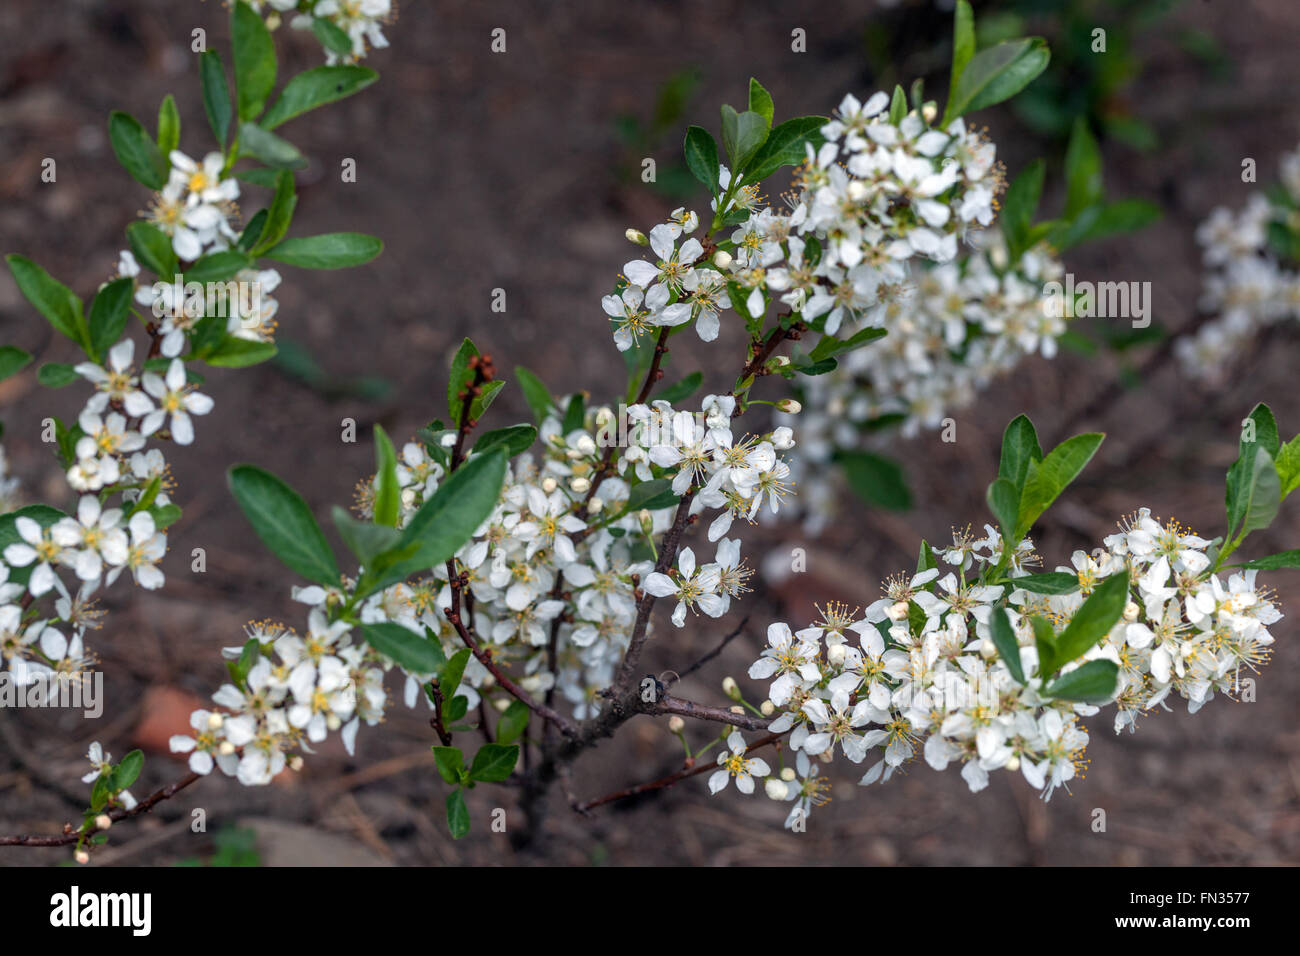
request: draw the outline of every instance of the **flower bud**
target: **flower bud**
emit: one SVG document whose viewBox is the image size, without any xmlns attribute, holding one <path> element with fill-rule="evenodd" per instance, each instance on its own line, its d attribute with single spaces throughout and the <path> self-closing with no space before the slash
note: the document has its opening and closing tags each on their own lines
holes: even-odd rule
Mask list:
<svg viewBox="0 0 1300 956">
<path fill-rule="evenodd" d="M 221 713 L 212 712 L 207 719 L 207 728 L 214 731 L 220 729 L 224 724 L 224 717 Z"/>
<path fill-rule="evenodd" d="M 780 426 L 772 432 L 770 439 L 774 448 L 778 450 L 785 450 L 794 446 L 793 430 L 787 426 Z"/>
<path fill-rule="evenodd" d="M 95 826 L 100 830 L 106 830 L 110 828 L 112 824 L 112 820 L 108 814 L 101 813 L 95 817 Z"/>
<path fill-rule="evenodd" d="M 781 771 L 780 775 L 781 779 L 787 782 L 793 782 L 797 776 L 795 769 L 791 767 L 784 767 Z"/>
<path fill-rule="evenodd" d="M 591 485 L 590 480 L 584 477 L 576 477 L 570 480 L 569 485 L 570 489 L 575 493 L 580 494 L 584 494 L 590 489 Z"/>
<path fill-rule="evenodd" d="M 764 785 L 765 791 L 768 797 L 773 800 L 778 801 L 784 800 L 788 793 L 788 789 L 787 784 L 778 779 L 773 777 L 769 777 L 765 781 Z"/>
<path fill-rule="evenodd" d="M 730 253 L 724 250 L 718 250 L 713 257 L 713 264 L 719 269 L 726 269 L 732 264 L 733 258 Z"/>
<path fill-rule="evenodd" d="M 289 756 L 286 762 L 289 769 L 294 772 L 299 772 L 302 768 L 304 764 L 303 758 L 298 754 L 294 754 Z"/>
<path fill-rule="evenodd" d="M 802 409 L 802 404 L 793 399 L 784 399 L 775 404 L 778 410 L 791 414 L 798 414 Z"/>
<path fill-rule="evenodd" d="M 90 859 L 89 853 L 84 850 L 77 850 L 74 855 L 76 862 L 83 865 L 88 863 Z"/>
<path fill-rule="evenodd" d="M 642 232 L 632 228 L 628 228 L 625 232 L 625 237 L 634 244 L 641 246 L 648 246 L 649 241 L 646 235 Z"/>
<path fill-rule="evenodd" d="M 492 706 L 500 713 L 504 713 L 504 711 L 508 709 L 510 702 L 504 698 L 499 698 L 492 701 Z"/>
<path fill-rule="evenodd" d="M 869 194 L 869 190 L 867 184 L 860 180 L 856 179 L 850 182 L 846 189 L 846 193 L 849 199 L 854 202 L 861 202 L 867 198 Z"/>
<path fill-rule="evenodd" d="M 414 505 L 416 498 L 416 490 L 413 488 L 404 488 L 401 493 L 401 501 L 404 506 L 409 507 Z"/>
<path fill-rule="evenodd" d="M 1018 756 L 1012 755 L 1007 761 L 1005 765 L 1005 769 L 1012 772 L 1018 771 L 1020 767 L 1020 759 Z"/>
<path fill-rule="evenodd" d="M 761 703 L 759 708 L 761 713 L 765 716 L 770 716 L 775 712 L 776 708 L 775 704 L 769 699 Z"/>
<path fill-rule="evenodd" d="M 980 653 L 983 658 L 991 660 L 997 655 L 997 649 L 995 644 L 989 639 L 983 639 L 980 645 Z"/>
<path fill-rule="evenodd" d="M 845 646 L 841 643 L 830 645 L 827 650 L 827 657 L 828 663 L 835 666 L 839 666 L 843 664 L 845 657 Z"/>
<path fill-rule="evenodd" d="M 1123 617 L 1126 622 L 1131 623 L 1136 621 L 1140 612 L 1140 607 L 1136 602 L 1130 601 L 1126 605 L 1123 613 Z"/>
<path fill-rule="evenodd" d="M 218 750 L 219 754 L 223 756 L 228 756 L 233 755 L 236 751 L 236 746 L 229 741 L 224 741 L 219 745 Z"/>
<path fill-rule="evenodd" d="M 638 514 L 638 520 L 642 533 L 648 536 L 653 532 L 653 519 L 650 512 L 646 509 L 642 509 Z"/>
<path fill-rule="evenodd" d="M 938 113 L 937 108 L 937 104 L 933 102 L 926 102 L 922 108 L 922 115 L 927 123 L 933 123 Z"/>
<path fill-rule="evenodd" d="M 594 515 L 600 512 L 604 505 L 604 500 L 598 497 L 594 497 L 588 502 L 586 510 L 588 514 Z"/>
<path fill-rule="evenodd" d="M 547 494 L 549 494 L 555 491 L 558 485 L 557 481 L 552 477 L 547 476 L 541 483 L 542 490 Z"/>
<path fill-rule="evenodd" d="M 722 688 L 726 696 L 734 700 L 740 700 L 740 690 L 736 681 L 731 676 L 726 676 L 722 683 Z"/>
<path fill-rule="evenodd" d="M 590 435 L 582 434 L 573 447 L 582 455 L 587 456 L 595 454 L 596 450 L 596 444 Z"/>
<path fill-rule="evenodd" d="M 342 724 L 341 719 L 335 714 L 331 713 L 326 719 L 326 727 L 332 732 L 338 731 Z"/>
<path fill-rule="evenodd" d="M 682 733 L 685 727 L 685 722 L 679 715 L 674 715 L 669 718 L 668 726 L 671 733 L 678 734 Z"/>
<path fill-rule="evenodd" d="M 909 606 L 907 601 L 899 601 L 889 607 L 886 611 L 886 615 L 891 621 L 898 622 L 906 620 L 909 614 Z"/>
<path fill-rule="evenodd" d="M 770 364 L 775 368 L 780 368 L 788 366 L 792 363 L 788 356 L 780 355 L 782 356 L 777 356 L 772 359 Z"/>
</svg>

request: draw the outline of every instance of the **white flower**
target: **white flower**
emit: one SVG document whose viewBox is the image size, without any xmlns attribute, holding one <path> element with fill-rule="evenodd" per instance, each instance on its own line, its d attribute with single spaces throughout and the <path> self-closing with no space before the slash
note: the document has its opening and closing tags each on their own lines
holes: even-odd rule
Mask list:
<svg viewBox="0 0 1300 956">
<path fill-rule="evenodd" d="M 678 556 L 678 568 L 677 579 L 656 571 L 646 576 L 643 585 L 647 592 L 656 597 L 674 596 L 679 600 L 671 619 L 676 627 L 684 627 L 687 610 L 698 608 L 713 618 L 725 613 L 726 606 L 721 596 L 716 593 L 719 583 L 720 573 L 717 565 L 707 565 L 697 571 L 695 555 L 691 547 L 682 548 Z"/>
<path fill-rule="evenodd" d="M 145 511 L 135 512 L 128 522 L 129 542 L 125 535 L 115 536 L 105 542 L 101 549 L 104 560 L 113 566 L 106 579 L 109 584 L 114 582 L 124 567 L 129 569 L 138 585 L 149 590 L 160 588 L 164 583 L 164 575 L 155 565 L 166 553 L 166 535 L 157 531 L 153 516 Z"/>
<path fill-rule="evenodd" d="M 173 359 L 164 379 L 147 371 L 143 377 L 143 389 L 158 400 L 159 408 L 147 414 L 142 423 L 141 431 L 146 436 L 154 433 L 164 426 L 169 415 L 171 419 L 170 428 L 172 437 L 178 444 L 185 445 L 192 443 L 194 439 L 193 426 L 189 415 L 206 415 L 213 407 L 212 399 L 205 395 L 193 391 L 187 382 L 184 364 L 180 359 Z"/>
<path fill-rule="evenodd" d="M 727 743 L 730 753 L 725 752 L 718 754 L 717 763 L 720 768 L 711 775 L 708 782 L 709 790 L 715 794 L 725 788 L 732 776 L 736 778 L 736 787 L 742 794 L 752 794 L 755 788 L 753 777 L 768 777 L 771 771 L 768 764 L 760 758 L 746 758 L 747 746 L 740 732 L 734 731 L 727 737 Z"/>
</svg>

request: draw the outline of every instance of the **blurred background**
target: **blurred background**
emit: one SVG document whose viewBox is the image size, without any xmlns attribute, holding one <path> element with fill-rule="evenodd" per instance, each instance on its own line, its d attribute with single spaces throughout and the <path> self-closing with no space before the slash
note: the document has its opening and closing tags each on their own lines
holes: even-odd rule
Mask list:
<svg viewBox="0 0 1300 956">
<path fill-rule="evenodd" d="M 339 444 L 342 418 L 407 437 L 440 411 L 450 353 L 467 334 L 504 369 L 526 363 L 558 394 L 585 388 L 599 402 L 617 398 L 625 377 L 598 305 L 630 254 L 623 230 L 650 227 L 681 203 L 707 204 L 680 159 L 686 125 L 716 128 L 718 104 L 742 102 L 751 73 L 771 90 L 779 118 L 832 111 L 841 98 L 928 77 L 928 95 L 944 98 L 953 14 L 945 2 L 521 2 L 399 0 L 388 49 L 370 55 L 382 80 L 359 96 L 296 121 L 291 134 L 312 165 L 301 177 L 295 234 L 357 229 L 383 237 L 387 251 L 368 267 L 336 273 L 281 270 L 279 359 L 248 370 L 211 370 L 205 390 L 217 400 L 194 445 L 170 456 L 185 517 L 170 530 L 167 588 L 154 594 L 120 586 L 105 595 L 106 627 L 90 636 L 107 677 L 105 717 L 0 710 L 0 832 L 56 832 L 84 806 L 84 750 L 95 739 L 116 755 L 141 745 L 149 756 L 137 796 L 184 773 L 164 749 L 168 733 L 225 678 L 218 648 L 238 643 L 250 618 L 301 622 L 284 570 L 250 535 L 224 484 L 230 463 L 252 461 L 290 480 L 321 515 L 373 470 L 370 443 Z M 1077 279 L 1152 281 L 1157 335 L 1119 336 L 1101 320 L 1080 320 L 1077 348 L 1025 363 L 956 415 L 956 443 L 929 432 L 889 448 L 907 473 L 916 507 L 891 513 L 845 497 L 841 520 L 815 539 L 792 523 L 755 529 L 746 538 L 751 560 L 806 548 L 808 573 L 757 591 L 730 620 L 659 631 L 647 664 L 657 671 L 684 667 L 750 613 L 745 633 L 687 683 L 684 696 L 720 703 L 723 676 L 743 678 L 771 619 L 804 626 L 828 599 L 870 604 L 884 576 L 914 567 L 919 538 L 941 543 L 954 526 L 981 525 L 1004 423 L 1027 410 L 1047 445 L 1086 428 L 1108 431 L 1107 443 L 1035 537 L 1050 566 L 1098 545 L 1116 519 L 1143 504 L 1210 537 L 1221 532 L 1224 470 L 1235 457 L 1240 420 L 1258 400 L 1271 403 L 1287 439 L 1300 427 L 1295 377 L 1300 330 L 1277 325 L 1215 390 L 1188 381 L 1168 356 L 1168 339 L 1195 321 L 1202 264 L 1193 231 L 1217 203 L 1236 208 L 1276 177 L 1278 159 L 1300 140 L 1299 6 L 1289 0 L 996 0 L 974 2 L 982 42 L 1040 33 L 1053 49 L 1050 68 L 1017 100 L 980 114 L 1012 176 L 1037 156 L 1049 162 L 1045 210 L 1060 208 L 1063 147 L 1075 117 L 1085 115 L 1103 146 L 1108 197 L 1156 201 L 1164 218 L 1141 233 L 1074 250 L 1064 260 Z M 781 829 L 789 805 L 708 794 L 702 779 L 578 818 L 555 793 L 544 841 L 518 854 L 486 825 L 493 806 L 514 807 L 512 791 L 482 786 L 468 795 L 475 828 L 464 841 L 447 837 L 426 712 L 394 703 L 382 728 L 363 729 L 355 759 L 331 739 L 301 772 L 254 790 L 214 775 L 148 817 L 114 830 L 100 862 L 235 865 L 294 863 L 457 864 L 1275 864 L 1300 857 L 1300 662 L 1294 623 L 1279 623 L 1276 661 L 1257 678 L 1257 701 L 1148 715 L 1135 736 L 1114 737 L 1106 712 L 1091 720 L 1090 772 L 1045 805 L 1018 776 L 999 773 L 981 794 L 917 761 L 886 785 L 860 789 L 846 765 L 803 835 Z M 225 56 L 226 8 L 216 0 L 6 0 L 0 17 L 0 250 L 31 256 L 85 297 L 115 269 L 123 228 L 149 198 L 114 162 L 105 128 L 114 107 L 151 119 L 162 96 L 173 91 L 182 115 L 182 149 L 195 156 L 209 148 L 190 36 L 199 27 Z M 37 426 L 44 416 L 74 417 L 85 394 L 39 388 L 31 370 L 0 384 L 5 450 L 28 498 L 66 504 L 66 488 Z M 661 724 L 640 718 L 576 767 L 574 791 L 588 798 L 678 769 L 681 749 Z M 48 361 L 74 361 L 72 344 L 54 337 L 6 275 L 0 277 L 0 339 Z M 725 333 L 709 349 L 675 349 L 676 374 L 702 369 L 707 392 L 729 387 L 744 338 Z M 1300 519 L 1293 502 L 1250 549 L 1254 556 L 1300 545 Z M 284 30 L 279 40 L 282 77 L 322 61 L 313 37 Z M 528 418 L 522 393 L 510 386 L 491 410 L 494 427 Z M 57 864 L 67 850 L 0 850 L 0 865 Z M 1283 609 L 1300 618 L 1300 586 L 1283 571 L 1273 575 Z M 206 548 L 208 573 L 188 574 L 187 555 Z M 357 182 L 337 181 L 342 159 L 356 159 Z M 1257 160 L 1259 184 L 1242 183 L 1242 159 Z M 40 182 L 43 158 L 57 159 L 57 183 Z M 657 183 L 640 182 L 644 157 L 657 160 Z M 1107 29 L 1107 53 L 1090 52 L 1094 28 Z M 190 832 L 193 807 L 206 810 L 207 833 Z M 507 52 L 490 52 L 490 32 L 506 29 Z M 807 52 L 791 52 L 793 29 L 806 30 Z M 490 310 L 496 288 L 507 290 L 506 313 Z M 1107 811 L 1106 833 L 1091 829 L 1097 807 Z"/>
</svg>

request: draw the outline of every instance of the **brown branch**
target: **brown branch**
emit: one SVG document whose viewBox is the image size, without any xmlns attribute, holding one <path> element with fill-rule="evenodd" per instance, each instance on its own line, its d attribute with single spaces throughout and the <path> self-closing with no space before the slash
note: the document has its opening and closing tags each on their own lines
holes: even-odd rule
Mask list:
<svg viewBox="0 0 1300 956">
<path fill-rule="evenodd" d="M 0 846 L 52 847 L 73 844 L 93 836 L 102 830 L 98 826 L 93 826 L 85 830 L 74 829 L 68 823 L 63 834 L 56 836 L 29 835 L 21 836 L 0 836 Z M 138 816 L 151 811 L 155 805 L 172 797 L 201 778 L 199 774 L 191 772 L 180 779 L 156 791 L 129 810 L 120 808 L 109 811 L 108 815 L 113 822 Z"/>
<path fill-rule="evenodd" d="M 685 779 L 717 769 L 718 764 L 711 762 L 697 765 L 693 761 L 681 770 L 656 780 L 613 792 L 583 803 L 572 803 L 573 809 L 585 814 L 596 807 L 649 792 L 668 788 Z M 773 734 L 761 739 L 748 747 L 746 752 L 751 752 L 778 741 L 789 731 Z"/>
<path fill-rule="evenodd" d="M 667 714 L 727 724 L 746 730 L 766 730 L 771 722 L 769 718 L 751 716 L 747 713 L 736 713 L 730 709 L 699 704 L 686 699 L 663 696 L 659 702 L 644 712 L 655 715 Z"/>
</svg>

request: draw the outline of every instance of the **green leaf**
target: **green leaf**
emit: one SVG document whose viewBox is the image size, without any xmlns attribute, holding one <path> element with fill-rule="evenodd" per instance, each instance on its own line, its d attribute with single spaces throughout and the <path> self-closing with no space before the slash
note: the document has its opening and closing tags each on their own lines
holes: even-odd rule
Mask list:
<svg viewBox="0 0 1300 956">
<path fill-rule="evenodd" d="M 285 235 L 290 225 L 297 201 L 293 174 L 287 170 L 282 170 L 277 173 L 275 183 L 275 192 L 251 251 L 252 255 L 256 256 L 276 245 Z"/>
<path fill-rule="evenodd" d="M 426 636 L 416 633 L 401 625 L 390 622 L 379 622 L 370 624 L 361 623 L 361 631 L 368 644 L 393 661 L 409 674 L 426 675 L 436 673 L 442 658 L 441 649 L 434 650 L 433 644 Z"/>
<path fill-rule="evenodd" d="M 335 505 L 331 511 L 332 518 L 345 544 L 357 557 L 360 563 L 369 571 L 373 570 L 372 565 L 377 557 L 398 547 L 400 538 L 400 531 L 395 528 L 356 519 L 344 509 Z"/>
<path fill-rule="evenodd" d="M 579 392 L 571 396 L 565 410 L 561 425 L 562 432 L 566 434 L 574 430 L 582 428 L 585 420 L 585 396 Z"/>
<path fill-rule="evenodd" d="M 1076 575 L 1063 572 L 1047 572 L 1008 579 L 1006 583 L 1012 587 L 1036 593 L 1052 595 L 1060 595 L 1074 592 L 1080 588 L 1079 581 Z"/>
<path fill-rule="evenodd" d="M 111 786 L 114 791 L 120 791 L 129 787 L 137 780 L 144 764 L 144 757 L 141 751 L 137 749 L 127 753 L 113 769 Z"/>
<path fill-rule="evenodd" d="M 240 169 L 234 173 L 236 179 L 269 189 L 275 189 L 280 174 L 283 170 L 261 167 Z M 265 210 L 261 210 L 257 215 L 263 217 L 257 224 L 257 230 L 250 237 L 250 241 L 255 238 L 265 221 Z M 245 232 L 250 231 L 247 226 Z M 251 221 L 249 227 L 253 226 Z M 257 221 L 257 216 L 253 217 Z"/>
<path fill-rule="evenodd" d="M 1279 449 L 1275 462 L 1281 484 L 1281 496 L 1284 500 L 1300 483 L 1300 434 Z"/>
<path fill-rule="evenodd" d="M 480 387 L 480 393 L 472 399 L 470 411 L 470 422 L 477 422 L 490 407 L 499 392 L 506 384 L 504 380 L 495 379 L 484 383 Z"/>
<path fill-rule="evenodd" d="M 1005 553 L 1013 553 L 1020 540 L 1017 535 L 1020 494 L 1012 481 L 1006 478 L 998 478 L 989 485 L 986 492 L 986 500 L 1000 527 Z"/>
<path fill-rule="evenodd" d="M 764 179 L 782 166 L 802 164 L 806 157 L 806 144 L 810 142 L 816 147 L 823 141 L 819 130 L 828 122 L 824 116 L 804 116 L 788 120 L 772 128 L 766 139 L 753 157 L 745 174 L 744 182 L 754 182 Z"/>
<path fill-rule="evenodd" d="M 164 530 L 181 518 L 182 512 L 179 506 L 170 503 L 166 505 L 156 505 L 146 509 L 154 519 L 156 530 Z"/>
<path fill-rule="evenodd" d="M 174 98 L 171 94 L 167 94 L 160 104 L 157 128 L 157 147 L 164 158 L 179 146 L 181 128 L 179 115 Z"/>
<path fill-rule="evenodd" d="M 469 771 L 470 779 L 480 782 L 502 782 L 509 777 L 517 762 L 520 750 L 519 745 L 505 745 L 497 743 L 489 743 L 483 745 L 476 754 Z"/>
<path fill-rule="evenodd" d="M 675 505 L 679 497 L 672 490 L 672 480 L 665 478 L 660 478 L 641 482 L 631 488 L 626 506 L 622 512 L 626 514 L 643 509 L 656 510 Z"/>
<path fill-rule="evenodd" d="M 263 257 L 301 268 L 318 269 L 334 269 L 360 265 L 370 261 L 380 254 L 384 244 L 376 237 L 360 233 L 329 233 L 315 236 L 285 239 L 263 253 Z"/>
<path fill-rule="evenodd" d="M 1084 242 L 1093 242 L 1115 235 L 1131 233 L 1147 227 L 1162 218 L 1162 211 L 1158 205 L 1144 200 L 1122 200 L 1111 203 L 1098 205 L 1083 210 L 1074 222 L 1054 232 L 1052 242 L 1060 250 L 1065 250 Z"/>
<path fill-rule="evenodd" d="M 717 143 L 706 130 L 698 126 L 689 126 L 683 146 L 687 166 L 696 179 L 708 188 L 713 195 L 717 195 L 720 187 L 720 168 Z"/>
<path fill-rule="evenodd" d="M 976 42 L 973 13 L 968 0 L 958 0 L 954 13 L 954 41 L 950 75 L 950 86 L 949 101 L 955 100 L 960 79 L 976 50 Z"/>
<path fill-rule="evenodd" d="M 883 337 L 887 334 L 886 330 L 881 328 L 867 328 L 861 330 L 846 340 L 842 340 L 830 335 L 824 334 L 808 356 L 815 363 L 863 347 L 871 342 Z"/>
<path fill-rule="evenodd" d="M 191 281 L 205 284 L 210 282 L 219 283 L 231 279 L 241 270 L 251 268 L 254 263 L 249 256 L 237 250 L 230 249 L 211 252 L 196 260 L 186 271 L 184 275 L 187 283 Z"/>
<path fill-rule="evenodd" d="M 20 290 L 27 299 L 51 324 L 55 329 L 89 351 L 90 347 L 90 338 L 81 300 L 66 286 L 52 277 L 41 267 L 29 259 L 18 255 L 8 255 L 6 260 Z"/>
<path fill-rule="evenodd" d="M 663 390 L 655 397 L 656 399 L 675 404 L 693 395 L 703 383 L 703 374 L 697 371 L 692 373 L 674 384 Z"/>
<path fill-rule="evenodd" d="M 1031 460 L 1028 466 L 1021 496 L 1016 534 L 1017 543 L 1032 526 L 1037 519 L 1084 468 L 1104 439 L 1101 433 L 1087 433 L 1065 440 L 1040 461 Z"/>
<path fill-rule="evenodd" d="M 1056 667 L 1053 663 L 1057 636 L 1050 622 L 1041 616 L 1032 616 L 1030 621 L 1034 634 L 1036 647 L 1038 654 L 1038 673 L 1041 678 L 1055 671 Z"/>
<path fill-rule="evenodd" d="M 256 341 L 227 335 L 219 344 L 203 356 L 203 361 L 214 367 L 237 368 L 249 367 L 272 359 L 278 353 L 275 343 Z"/>
<path fill-rule="evenodd" d="M 1129 572 L 1125 570 L 1108 577 L 1098 585 L 1074 614 L 1057 639 L 1052 670 L 1039 672 L 1045 675 L 1081 657 L 1108 634 L 1111 629 L 1120 619 L 1129 600 Z"/>
<path fill-rule="evenodd" d="M 468 648 L 462 648 L 443 663 L 438 671 L 437 680 L 445 695 L 453 695 L 461 683 L 464 671 L 470 658 L 471 652 Z"/>
<path fill-rule="evenodd" d="M 323 17 L 313 17 L 311 25 L 312 31 L 325 48 L 341 56 L 351 57 L 353 53 L 353 46 L 352 41 L 348 34 L 333 22 Z"/>
<path fill-rule="evenodd" d="M 1019 683 L 1023 685 L 1025 681 L 1020 654 L 1019 644 L 1004 607 L 999 606 L 993 609 L 990 619 L 992 640 L 1012 677 Z"/>
<path fill-rule="evenodd" d="M 73 365 L 62 363 L 44 363 L 38 371 L 37 376 L 38 382 L 43 386 L 51 388 L 62 388 L 81 380 L 81 376 L 76 371 Z"/>
<path fill-rule="evenodd" d="M 369 68 L 353 65 L 334 65 L 317 67 L 298 74 L 287 83 L 277 100 L 258 124 L 264 129 L 271 130 L 285 122 L 318 107 L 346 98 L 373 84 L 378 78 L 378 74 Z M 352 48 L 349 40 L 348 51 Z"/>
<path fill-rule="evenodd" d="M 1268 526 L 1278 507 L 1271 504 L 1274 482 L 1267 477 L 1257 452 L 1264 451 L 1277 481 L 1277 506 L 1283 497 L 1281 473 L 1272 463 L 1272 457 L 1280 452 L 1279 444 L 1280 440 L 1275 418 L 1268 405 L 1260 403 L 1252 411 L 1243 425 L 1238 457 L 1226 476 L 1226 504 L 1229 540 L 1236 536 L 1238 527 L 1255 501 L 1258 491 L 1263 493 L 1256 508 L 1255 521 L 1265 520 L 1263 525 L 1256 524 L 1256 528 Z M 1248 423 L 1253 424 L 1253 440 L 1248 440 Z"/>
<path fill-rule="evenodd" d="M 1105 704 L 1113 698 L 1118 684 L 1118 667 L 1112 660 L 1094 660 L 1085 663 L 1044 688 L 1043 692 L 1047 697 L 1093 704 Z"/>
<path fill-rule="evenodd" d="M 888 116 L 891 124 L 898 125 L 906 116 L 908 111 L 908 107 L 906 94 L 901 85 L 896 85 L 891 100 Z"/>
<path fill-rule="evenodd" d="M 373 510 L 375 523 L 390 527 L 397 525 L 401 510 L 400 491 L 396 474 L 397 460 L 395 450 L 391 441 L 382 427 L 376 423 L 374 430 L 376 453 L 376 462 L 375 493 Z"/>
<path fill-rule="evenodd" d="M 1029 418 L 1023 414 L 1018 416 L 1010 422 L 1004 432 L 998 477 L 1009 480 L 1016 490 L 1018 495 L 1023 487 L 1030 462 L 1041 460 L 1042 454 L 1035 428 Z"/>
<path fill-rule="evenodd" d="M 540 426 L 555 405 L 546 386 L 539 377 L 523 366 L 515 366 L 515 374 L 524 393 L 525 398 L 535 416 L 535 423 Z"/>
<path fill-rule="evenodd" d="M 418 545 L 411 557 L 397 563 L 384 577 L 382 586 L 403 579 L 416 572 L 425 571 L 450 559 L 470 538 L 479 525 L 490 516 L 498 501 L 505 476 L 506 456 L 499 448 L 485 455 L 476 455 L 450 475 L 412 517 L 402 532 L 401 546 Z"/>
<path fill-rule="evenodd" d="M 454 427 L 460 420 L 464 404 L 464 400 L 460 393 L 465 392 L 468 398 L 468 388 L 473 376 L 469 369 L 469 360 L 480 356 L 479 351 L 470 338 L 465 338 L 453 357 L 450 369 L 448 388 L 448 408 L 449 420 Z"/>
<path fill-rule="evenodd" d="M 262 542 L 286 565 L 304 577 L 328 587 L 338 587 L 340 574 L 333 554 L 320 528 L 303 499 L 290 487 L 271 473 L 252 465 L 237 465 L 229 471 L 229 484 L 238 504 Z"/>
<path fill-rule="evenodd" d="M 889 510 L 907 511 L 912 505 L 912 498 L 900 465 L 896 462 L 869 452 L 856 450 L 837 451 L 834 458 L 841 466 L 852 489 L 869 504 Z"/>
<path fill-rule="evenodd" d="M 166 282 L 172 282 L 179 271 L 177 257 L 170 238 L 154 225 L 143 221 L 136 221 L 127 226 L 126 233 L 133 253 L 141 265 L 153 272 L 160 279 Z"/>
<path fill-rule="evenodd" d="M 432 748 L 437 769 L 444 782 L 454 786 L 460 784 L 466 775 L 462 753 L 459 748 L 446 746 L 433 746 Z"/>
<path fill-rule="evenodd" d="M 261 112 L 275 84 L 277 66 L 273 40 L 261 16 L 242 0 L 237 0 L 231 11 L 231 30 L 239 120 L 254 120 Z"/>
<path fill-rule="evenodd" d="M 203 53 L 200 58 L 200 76 L 204 109 L 218 145 L 224 147 L 228 136 L 232 115 L 231 99 L 225 71 L 218 53 L 212 49 Z"/>
<path fill-rule="evenodd" d="M 1295 568 L 1300 567 L 1300 550 L 1290 550 L 1265 557 L 1230 566 L 1245 569 L 1272 570 Z"/>
<path fill-rule="evenodd" d="M 721 109 L 723 146 L 732 163 L 733 175 L 739 176 L 747 167 L 765 141 L 769 131 L 768 121 L 758 113 L 748 110 L 739 114 L 731 106 L 723 105 Z"/>
<path fill-rule="evenodd" d="M 1041 159 L 1037 159 L 1028 165 L 1009 186 L 1003 199 L 999 224 L 1007 240 L 1010 261 L 1018 261 L 1022 254 L 1029 246 L 1029 234 L 1040 202 L 1045 179 L 1046 163 Z"/>
<path fill-rule="evenodd" d="M 944 117 L 940 125 L 945 127 L 956 118 L 999 103 L 1017 94 L 1045 69 L 1050 59 L 1049 47 L 1042 38 L 1032 37 L 1005 41 L 975 54 L 969 60 L 956 85 L 956 90 L 949 100 Z"/>
<path fill-rule="evenodd" d="M 239 135 L 239 148 L 241 157 L 251 156 L 277 169 L 298 169 L 306 167 L 308 163 L 296 146 L 277 134 L 267 131 L 250 120 L 241 125 Z"/>
<path fill-rule="evenodd" d="M 751 77 L 749 85 L 748 104 L 749 111 L 756 113 L 764 118 L 769 129 L 771 125 L 774 115 L 774 105 L 771 96 L 756 78 Z"/>
<path fill-rule="evenodd" d="M 925 571 L 938 567 L 938 560 L 935 555 L 933 550 L 926 540 L 922 539 L 918 555 L 918 559 L 916 573 L 919 574 Z"/>
<path fill-rule="evenodd" d="M 452 698 L 443 702 L 442 713 L 444 721 L 449 723 L 457 721 L 464 717 L 468 710 L 468 698 L 463 695 L 457 695 Z"/>
<path fill-rule="evenodd" d="M 462 790 L 457 789 L 448 794 L 446 801 L 446 810 L 449 829 L 453 839 L 458 839 L 468 834 L 470 827 L 470 819 L 464 799 Z"/>
<path fill-rule="evenodd" d="M 1104 193 L 1102 158 L 1086 116 L 1080 115 L 1074 122 L 1065 157 L 1065 171 L 1067 194 L 1065 217 L 1070 220 L 1083 210 L 1100 202 Z"/>
<path fill-rule="evenodd" d="M 513 457 L 528 449 L 537 439 L 537 430 L 533 425 L 520 424 L 490 431 L 479 437 L 474 446 L 475 454 L 483 454 L 499 447 L 504 448 L 507 457 Z"/>
<path fill-rule="evenodd" d="M 14 346 L 0 346 L 0 381 L 11 377 L 31 362 L 33 358 L 30 354 L 23 350 Z"/>
<path fill-rule="evenodd" d="M 508 745 L 519 739 L 526 730 L 531 714 L 530 709 L 519 700 L 512 700 L 510 704 L 500 717 L 497 724 L 496 733 L 496 739 L 499 744 Z"/>
<path fill-rule="evenodd" d="M 1241 522 L 1239 530 L 1235 523 L 1230 526 L 1237 538 L 1243 537 L 1252 531 L 1267 528 L 1276 516 L 1281 502 L 1281 485 L 1277 471 L 1270 454 L 1261 446 L 1256 452 L 1250 472 L 1243 472 L 1247 479 L 1239 485 L 1240 492 L 1236 500 Z"/>
<path fill-rule="evenodd" d="M 117 159 L 132 177 L 151 190 L 160 191 L 166 184 L 171 165 L 154 140 L 137 120 L 129 114 L 121 111 L 112 111 L 109 121 L 109 139 Z"/>
<path fill-rule="evenodd" d="M 106 353 L 121 338 L 130 314 L 130 309 L 135 287 L 133 278 L 122 277 L 108 283 L 99 290 L 92 301 L 88 322 L 92 357 L 97 361 L 102 361 Z"/>
</svg>

